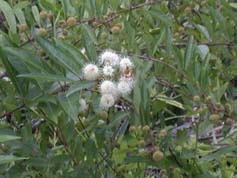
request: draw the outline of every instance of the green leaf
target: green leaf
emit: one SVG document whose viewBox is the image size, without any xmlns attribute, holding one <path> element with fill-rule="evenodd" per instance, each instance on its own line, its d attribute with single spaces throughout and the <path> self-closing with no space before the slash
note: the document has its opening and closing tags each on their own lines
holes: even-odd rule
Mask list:
<svg viewBox="0 0 237 178">
<path fill-rule="evenodd" d="M 80 68 L 84 65 L 85 59 L 85 58 L 78 48 L 77 48 L 72 45 L 66 43 L 59 40 L 55 40 L 56 46 L 63 50 L 69 57 L 70 55 L 70 57 L 77 66 L 79 68 Z"/>
<path fill-rule="evenodd" d="M 21 25 L 22 24 L 26 24 L 26 22 L 24 14 L 22 10 L 20 9 L 16 9 L 15 14 Z"/>
<path fill-rule="evenodd" d="M 73 80 L 66 78 L 62 76 L 52 74 L 48 74 L 44 73 L 45 74 L 39 73 L 31 73 L 27 74 L 21 74 L 16 77 L 20 77 L 34 79 L 39 80 L 54 81 L 63 81 L 72 82 Z"/>
<path fill-rule="evenodd" d="M 9 61 L 4 52 L 2 48 L 0 46 L 0 55 L 2 59 L 2 61 L 5 67 L 9 77 L 14 85 L 19 94 L 23 95 L 23 93 L 24 93 L 20 83 L 21 82 L 17 80 L 16 75 L 18 75 L 17 71 L 16 70 Z"/>
<path fill-rule="evenodd" d="M 184 109 L 183 105 L 181 103 L 169 98 L 166 96 L 162 94 L 159 94 L 156 98 L 157 100 L 164 101 L 166 103 L 181 109 Z"/>
<path fill-rule="evenodd" d="M 12 9 L 9 4 L 5 1 L 4 0 L 0 0 L 0 11 L 2 11 L 10 28 L 10 31 L 14 34 L 18 33 L 17 32 L 16 23 L 16 21 L 13 10 Z"/>
<path fill-rule="evenodd" d="M 38 43 L 44 50 L 52 59 L 54 62 L 67 69 L 77 76 L 80 72 L 78 66 L 77 68 L 77 64 L 71 59 L 71 56 L 69 56 L 63 52 L 60 48 L 56 46 L 51 42 L 38 36 L 35 36 L 36 40 Z"/>
<path fill-rule="evenodd" d="M 0 164 L 4 164 L 9 163 L 20 160 L 30 159 L 26 157 L 17 157 L 13 155 L 0 155 Z"/>
<path fill-rule="evenodd" d="M 211 41 L 211 38 L 209 33 L 206 27 L 199 24 L 197 25 L 196 26 L 196 27 L 205 37 L 208 41 Z"/>
<path fill-rule="evenodd" d="M 87 25 L 82 25 L 82 33 L 83 43 L 84 41 L 86 51 L 88 56 L 91 61 L 96 61 L 97 59 L 97 55 L 95 46 L 96 40 L 96 38 L 93 30 Z"/>
<path fill-rule="evenodd" d="M 13 9 L 15 12 L 17 9 L 21 9 L 19 10 L 26 8 L 29 4 L 30 6 L 30 2 L 29 2 L 25 0 L 26 1 L 21 1 L 14 6 Z"/>
<path fill-rule="evenodd" d="M 71 85 L 66 95 L 67 97 L 76 92 L 80 90 L 87 89 L 95 85 L 96 83 L 97 82 L 83 81 L 78 81 L 78 83 Z"/>
<path fill-rule="evenodd" d="M 140 82 L 139 84 L 140 79 L 140 75 L 138 74 L 137 73 L 135 88 L 134 86 L 133 99 L 133 103 L 135 107 L 135 110 L 138 115 L 140 115 L 140 109 L 142 97 L 141 93 Z"/>
<path fill-rule="evenodd" d="M 21 139 L 21 137 L 12 135 L 4 135 L 0 134 L 0 142 L 4 142 L 14 140 Z"/>
<path fill-rule="evenodd" d="M 40 59 L 36 56 L 35 55 L 35 54 L 29 51 L 18 48 L 8 47 L 3 47 L 3 49 L 6 53 L 7 54 L 9 55 L 10 54 L 15 56 L 21 60 L 26 64 L 31 67 L 35 67 L 34 68 L 39 70 L 40 71 L 45 69 L 41 66 Z"/>
<path fill-rule="evenodd" d="M 32 6 L 32 12 L 35 20 L 38 25 L 40 26 L 40 16 L 39 11 L 37 7 L 38 6 L 33 5 L 35 6 Z"/>
<path fill-rule="evenodd" d="M 78 102 L 76 102 L 76 100 L 80 100 L 75 97 L 66 97 L 64 93 L 59 93 L 58 95 L 58 99 L 59 103 L 62 107 L 63 109 L 71 119 L 76 120 L 78 117 L 79 109 L 78 105 L 79 106 Z"/>
<path fill-rule="evenodd" d="M 74 16 L 76 12 L 74 8 L 69 0 L 60 0 L 62 4 L 65 16 L 66 17 L 70 16 Z"/>
<path fill-rule="evenodd" d="M 197 47 L 200 52 L 200 55 L 203 60 L 205 59 L 209 52 L 209 47 L 206 45 L 198 45 Z"/>
<path fill-rule="evenodd" d="M 192 35 L 189 39 L 189 41 L 185 52 L 184 65 L 184 69 L 187 70 L 192 58 L 193 48 L 193 37 Z"/>
<path fill-rule="evenodd" d="M 208 120 L 203 120 L 205 121 L 201 122 L 198 129 L 199 129 L 199 134 L 200 136 L 204 135 L 212 130 L 214 126 L 215 125 Z"/>
<path fill-rule="evenodd" d="M 230 6 L 236 9 L 237 9 L 237 3 L 236 2 L 234 3 L 230 3 Z"/>
<path fill-rule="evenodd" d="M 216 159 L 217 159 L 222 156 L 227 154 L 232 155 L 234 155 L 234 151 L 236 150 L 237 146 L 227 146 L 222 148 L 221 148 L 214 152 L 206 155 L 204 156 L 200 159 L 201 162 L 210 161 Z"/>
</svg>

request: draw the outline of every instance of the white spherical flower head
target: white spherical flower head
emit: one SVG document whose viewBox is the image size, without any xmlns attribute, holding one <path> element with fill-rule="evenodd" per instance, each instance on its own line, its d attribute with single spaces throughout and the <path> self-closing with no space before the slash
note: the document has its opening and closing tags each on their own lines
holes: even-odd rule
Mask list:
<svg viewBox="0 0 237 178">
<path fill-rule="evenodd" d="M 111 107 L 115 104 L 115 100 L 113 96 L 114 95 L 109 94 L 106 94 L 102 95 L 102 96 L 100 100 L 100 104 L 101 108 L 106 109 L 110 108 Z"/>
<path fill-rule="evenodd" d="M 88 109 L 88 105 L 87 105 L 85 100 L 84 99 L 80 99 L 79 101 L 80 107 L 79 106 L 79 111 L 82 112 Z"/>
<path fill-rule="evenodd" d="M 114 70 L 112 66 L 104 66 L 103 71 L 104 76 L 112 76 L 114 72 Z"/>
<path fill-rule="evenodd" d="M 131 85 L 128 81 L 122 80 L 118 83 L 117 88 L 119 93 L 123 96 L 125 96 L 131 93 L 132 90 L 132 86 Z"/>
<path fill-rule="evenodd" d="M 87 80 L 92 81 L 92 80 L 96 80 L 98 78 L 99 74 L 99 70 L 97 66 L 93 64 L 87 64 L 83 69 L 84 78 Z"/>
<path fill-rule="evenodd" d="M 123 58 L 122 60 L 121 58 L 120 65 L 120 70 L 122 70 L 122 71 L 127 69 L 127 68 L 131 69 L 133 66 L 133 64 L 129 58 Z"/>
<path fill-rule="evenodd" d="M 119 81 L 122 82 L 120 81 L 124 81 L 128 83 L 132 90 L 133 86 L 134 88 L 135 82 L 135 81 L 133 77 L 121 77 Z"/>
<path fill-rule="evenodd" d="M 100 86 L 100 90 L 101 94 L 112 94 L 116 93 L 116 86 L 115 85 L 112 81 L 106 80 L 102 82 Z"/>
<path fill-rule="evenodd" d="M 100 58 L 100 62 L 103 64 L 108 65 L 115 66 L 119 65 L 120 60 L 118 55 L 115 53 L 111 51 L 106 51 L 103 53 L 102 54 Z"/>
</svg>

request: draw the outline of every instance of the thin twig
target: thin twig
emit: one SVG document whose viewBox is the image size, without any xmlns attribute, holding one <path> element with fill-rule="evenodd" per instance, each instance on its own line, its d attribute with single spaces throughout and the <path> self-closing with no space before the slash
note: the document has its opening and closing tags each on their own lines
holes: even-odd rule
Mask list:
<svg viewBox="0 0 237 178">
<path fill-rule="evenodd" d="M 18 107 L 10 111 L 6 112 L 0 116 L 0 120 L 1 119 L 8 116 L 12 115 L 13 113 L 18 111 L 25 107 L 25 104 L 23 104 Z"/>
</svg>

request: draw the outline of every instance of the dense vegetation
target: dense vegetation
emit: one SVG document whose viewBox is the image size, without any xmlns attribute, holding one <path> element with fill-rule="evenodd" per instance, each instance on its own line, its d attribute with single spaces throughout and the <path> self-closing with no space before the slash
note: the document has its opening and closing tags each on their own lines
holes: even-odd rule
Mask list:
<svg viewBox="0 0 237 178">
<path fill-rule="evenodd" d="M 214 178 L 228 178 L 237 177 L 237 127 L 236 123 L 237 111 L 237 3 L 230 0 L 145 0 L 23 0 L 0 0 L 0 172 L 0 178 L 71 178 L 99 177 L 103 178 L 126 177 Z"/>
</svg>

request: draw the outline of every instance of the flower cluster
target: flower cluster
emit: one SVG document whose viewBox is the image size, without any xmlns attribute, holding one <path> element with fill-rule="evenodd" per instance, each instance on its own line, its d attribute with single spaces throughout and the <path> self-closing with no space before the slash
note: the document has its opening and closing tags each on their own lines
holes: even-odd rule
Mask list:
<svg viewBox="0 0 237 178">
<path fill-rule="evenodd" d="M 91 63 L 86 65 L 83 69 L 83 73 L 84 79 L 91 81 L 102 79 L 102 80 L 99 87 L 99 91 L 101 94 L 100 105 L 102 109 L 107 109 L 113 106 L 118 98 L 126 96 L 131 93 L 132 90 L 134 86 L 134 77 L 133 73 L 134 65 L 132 61 L 127 57 L 122 57 L 110 50 L 106 50 L 100 55 L 99 60 L 99 67 L 96 65 Z"/>
</svg>

